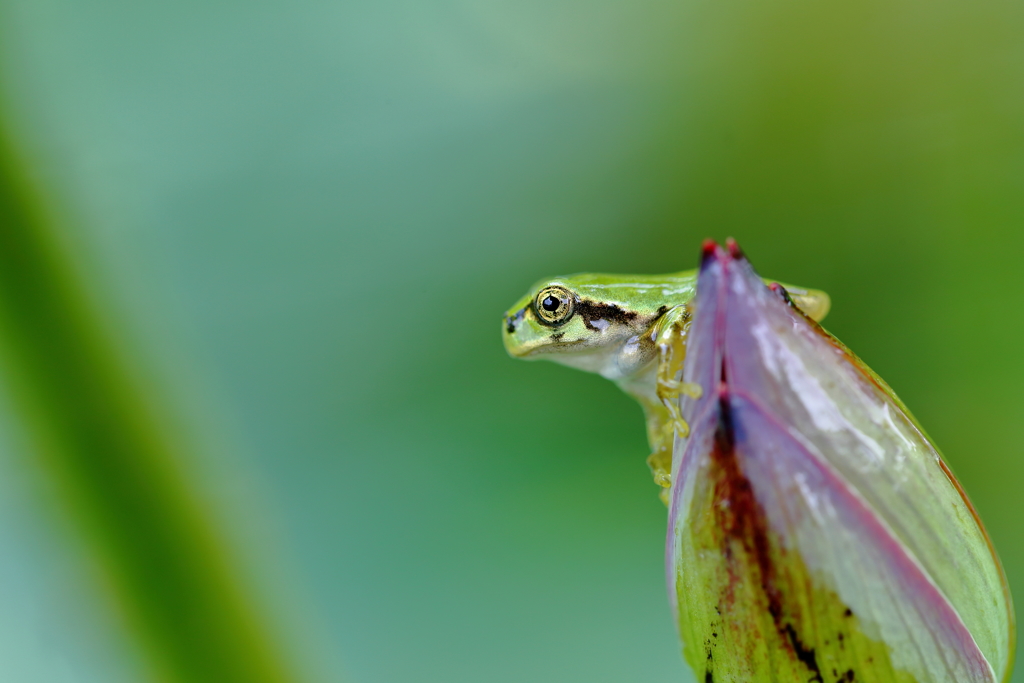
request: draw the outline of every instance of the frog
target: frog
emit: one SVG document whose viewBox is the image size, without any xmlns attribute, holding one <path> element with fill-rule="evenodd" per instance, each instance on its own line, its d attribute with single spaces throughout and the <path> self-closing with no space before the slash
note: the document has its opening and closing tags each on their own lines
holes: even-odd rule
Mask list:
<svg viewBox="0 0 1024 683">
<path fill-rule="evenodd" d="M 695 312 L 693 305 L 697 282 L 697 269 L 661 275 L 627 275 L 588 273 L 559 276 L 539 281 L 504 314 L 502 334 L 505 348 L 513 358 L 528 360 L 548 360 L 581 370 L 596 373 L 612 381 L 638 402 L 644 413 L 650 453 L 646 460 L 662 501 L 668 504 L 668 492 L 672 482 L 672 454 L 676 436 L 686 439 L 690 429 L 680 412 L 680 397 L 685 394 L 699 399 L 702 387 L 682 382 L 688 331 Z M 764 280 L 813 321 L 820 322 L 828 314 L 832 301 L 824 291 Z"/>
</svg>

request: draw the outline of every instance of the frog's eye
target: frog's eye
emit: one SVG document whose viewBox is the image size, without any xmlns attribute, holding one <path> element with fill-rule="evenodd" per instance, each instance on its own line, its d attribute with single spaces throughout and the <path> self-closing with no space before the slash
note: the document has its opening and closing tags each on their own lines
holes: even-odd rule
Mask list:
<svg viewBox="0 0 1024 683">
<path fill-rule="evenodd" d="M 540 290 L 535 298 L 534 307 L 538 318 L 543 324 L 556 325 L 566 322 L 574 314 L 574 296 L 569 290 L 558 286 L 550 286 Z"/>
</svg>

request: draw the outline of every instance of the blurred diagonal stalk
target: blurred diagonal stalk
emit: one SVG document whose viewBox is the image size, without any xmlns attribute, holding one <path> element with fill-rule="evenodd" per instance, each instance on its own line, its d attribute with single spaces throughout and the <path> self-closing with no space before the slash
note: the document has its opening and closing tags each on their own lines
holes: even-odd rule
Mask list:
<svg viewBox="0 0 1024 683">
<path fill-rule="evenodd" d="M 35 444 L 44 471 L 53 479 L 69 513 L 94 549 L 132 630 L 153 662 L 158 680 L 230 683 L 279 683 L 296 680 L 271 634 L 273 630 L 241 589 L 232 562 L 199 498 L 180 471 L 169 424 L 132 375 L 79 282 L 72 263 L 60 245 L 39 193 L 29 184 L 4 124 L 0 119 L 0 352 L 8 385 Z"/>
</svg>

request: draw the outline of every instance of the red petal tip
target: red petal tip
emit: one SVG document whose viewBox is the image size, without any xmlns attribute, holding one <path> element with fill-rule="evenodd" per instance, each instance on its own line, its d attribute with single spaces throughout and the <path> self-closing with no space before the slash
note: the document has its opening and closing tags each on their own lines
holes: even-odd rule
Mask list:
<svg viewBox="0 0 1024 683">
<path fill-rule="evenodd" d="M 732 237 L 726 238 L 726 246 L 731 256 L 735 259 L 740 259 L 744 258 L 744 254 L 736 242 Z"/>
<path fill-rule="evenodd" d="M 702 252 L 700 262 L 702 269 L 714 260 L 718 260 L 722 254 L 721 249 L 717 243 L 713 239 L 707 238 L 702 244 Z"/>
</svg>

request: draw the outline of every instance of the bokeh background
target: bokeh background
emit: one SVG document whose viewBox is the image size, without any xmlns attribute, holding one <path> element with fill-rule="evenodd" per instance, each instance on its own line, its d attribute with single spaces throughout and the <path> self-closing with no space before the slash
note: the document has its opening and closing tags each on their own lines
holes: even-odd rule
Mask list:
<svg viewBox="0 0 1024 683">
<path fill-rule="evenodd" d="M 282 680 L 351 682 L 686 681 L 665 594 L 662 559 L 665 512 L 648 477 L 641 411 L 608 382 L 554 365 L 511 361 L 499 342 L 500 314 L 539 277 L 576 271 L 665 272 L 692 268 L 703 238 L 734 235 L 764 275 L 830 291 L 834 309 L 825 324 L 887 379 L 941 446 L 987 523 L 1019 601 L 1024 594 L 1024 266 L 1024 4 L 1007 0 L 644 0 L 633 2 L 437 0 L 134 3 L 121 0 L 4 0 L 0 6 L 0 115 L 21 197 L 39 209 L 34 229 L 51 235 L 57 264 L 138 392 L 128 406 L 148 406 L 174 438 L 164 439 L 199 527 L 208 528 L 269 650 L 252 657 L 287 662 Z M 9 352 L 0 416 L 0 680 L 50 683 L 182 680 L 158 654 L 174 646 L 196 661 L 189 639 L 167 646 L 180 622 L 156 632 L 137 617 L 167 604 L 122 584 L 116 526 L 83 520 L 83 499 L 105 500 L 106 477 L 78 481 L 46 447 L 47 423 Z M 6 290 L 28 298 L 37 284 L 27 277 Z M 73 384 L 57 398 L 73 408 L 82 401 Z M 0 234 L 25 228 L 7 213 Z"/>
</svg>

